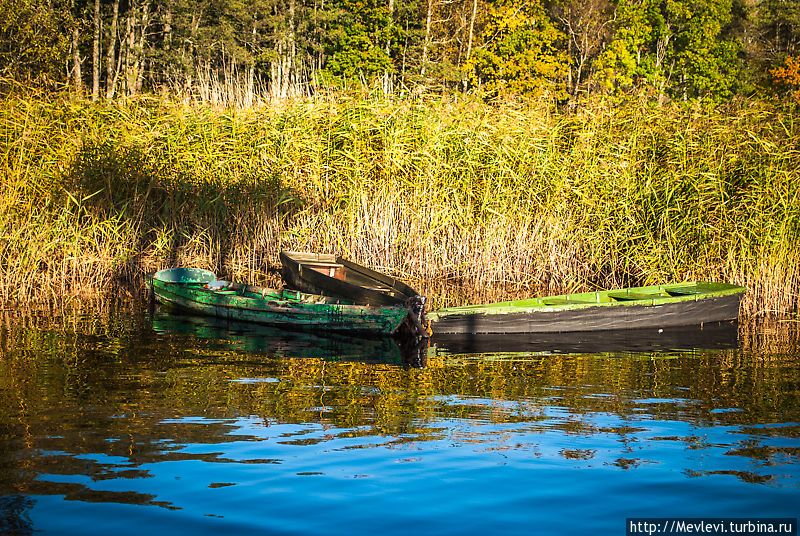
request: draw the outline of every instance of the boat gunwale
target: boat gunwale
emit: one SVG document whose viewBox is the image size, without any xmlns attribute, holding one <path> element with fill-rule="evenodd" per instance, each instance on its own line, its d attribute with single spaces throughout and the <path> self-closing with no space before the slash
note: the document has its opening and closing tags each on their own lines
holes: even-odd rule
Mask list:
<svg viewBox="0 0 800 536">
<path fill-rule="evenodd" d="M 220 311 L 239 311 L 245 316 L 251 316 L 255 318 L 238 318 L 243 321 L 306 329 L 311 328 L 340 332 L 390 335 L 399 329 L 409 312 L 407 307 L 399 305 L 382 305 L 378 306 L 343 303 L 339 299 L 314 295 L 292 290 L 264 289 L 279 294 L 287 292 L 300 296 L 311 296 L 325 300 L 325 303 L 308 302 L 289 296 L 282 298 L 275 296 L 264 297 L 252 292 L 247 295 L 240 294 L 236 290 L 224 291 L 206 288 L 203 282 L 187 282 L 163 281 L 154 275 L 150 282 L 153 293 L 159 300 L 180 308 L 212 316 L 232 317 Z M 247 286 L 243 288 L 257 289 L 261 287 Z M 256 316 L 266 315 L 263 319 Z"/>
<path fill-rule="evenodd" d="M 443 317 L 455 315 L 554 312 L 584 309 L 592 307 L 607 307 L 656 306 L 664 304 L 697 301 L 710 298 L 746 293 L 747 288 L 727 283 L 699 282 L 677 283 L 645 286 L 538 297 L 494 303 L 460 306 L 439 309 L 428 313 L 428 317 L 434 322 Z M 640 298 L 600 300 L 600 296 L 608 297 L 612 293 L 659 291 L 663 292 L 691 287 L 701 289 L 700 291 L 679 295 L 656 295 Z M 549 300 L 563 300 L 565 303 L 544 303 Z M 583 297 L 596 297 L 591 301 L 581 298 Z"/>
</svg>

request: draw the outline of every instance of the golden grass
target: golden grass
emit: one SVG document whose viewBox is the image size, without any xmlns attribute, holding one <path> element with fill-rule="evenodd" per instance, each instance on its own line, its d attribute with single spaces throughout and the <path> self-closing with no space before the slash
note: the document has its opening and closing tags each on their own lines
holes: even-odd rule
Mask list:
<svg viewBox="0 0 800 536">
<path fill-rule="evenodd" d="M 798 172 L 800 137 L 794 112 L 747 101 L 715 109 L 677 105 L 658 107 L 634 101 L 614 107 L 590 102 L 576 115 L 562 116 L 543 104 L 493 106 L 477 101 L 432 100 L 295 102 L 281 108 L 219 109 L 150 97 L 103 105 L 69 97 L 13 96 L 0 103 L 0 150 L 3 174 L 0 190 L 0 300 L 54 300 L 136 289 L 144 273 L 166 266 L 191 265 L 215 270 L 222 276 L 277 285 L 277 254 L 280 249 L 338 252 L 355 260 L 401 276 L 430 296 L 433 307 L 527 295 L 680 280 L 725 280 L 749 287 L 743 310 L 749 315 L 794 312 L 800 303 L 800 179 Z"/>
</svg>

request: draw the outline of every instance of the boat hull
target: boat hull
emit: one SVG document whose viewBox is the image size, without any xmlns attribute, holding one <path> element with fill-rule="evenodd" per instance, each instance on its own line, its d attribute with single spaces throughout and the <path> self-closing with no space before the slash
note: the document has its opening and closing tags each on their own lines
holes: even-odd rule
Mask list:
<svg viewBox="0 0 800 536">
<path fill-rule="evenodd" d="M 607 296 L 612 292 L 597 293 L 597 303 L 588 303 L 589 293 L 540 299 L 534 301 L 445 309 L 428 314 L 434 333 L 544 333 L 598 331 L 647 328 L 662 328 L 703 324 L 737 319 L 741 297 L 745 289 L 731 285 L 717 284 L 692 284 L 697 285 L 716 285 L 712 291 L 680 296 L 665 295 L 639 299 L 626 299 L 615 301 Z M 616 293 L 627 292 L 633 297 L 638 290 L 643 295 L 653 294 L 654 287 L 641 287 L 637 289 L 625 289 Z M 548 300 L 566 302 L 548 306 Z M 571 296 L 577 297 L 570 303 Z"/>
<path fill-rule="evenodd" d="M 436 333 L 431 340 L 431 346 L 435 348 L 436 355 L 449 355 L 502 354 L 508 356 L 529 356 L 537 354 L 567 354 L 580 353 L 603 354 L 641 353 L 652 354 L 692 350 L 715 350 L 736 348 L 738 344 L 738 324 L 734 320 L 700 325 L 634 329 L 549 333 L 458 334 Z"/>
<path fill-rule="evenodd" d="M 330 302 L 319 296 L 315 297 L 305 294 L 293 293 L 299 299 L 290 299 L 281 291 L 268 291 L 274 293 L 265 297 L 254 292 L 254 287 L 244 287 L 245 292 L 211 290 L 202 285 L 180 282 L 160 281 L 157 275 L 149 282 L 154 296 L 160 303 L 195 313 L 232 320 L 243 321 L 292 329 L 319 330 L 365 334 L 389 335 L 395 333 L 408 315 L 408 309 L 397 306 L 363 306 Z M 310 303 L 303 301 L 310 299 L 315 301 Z"/>
</svg>

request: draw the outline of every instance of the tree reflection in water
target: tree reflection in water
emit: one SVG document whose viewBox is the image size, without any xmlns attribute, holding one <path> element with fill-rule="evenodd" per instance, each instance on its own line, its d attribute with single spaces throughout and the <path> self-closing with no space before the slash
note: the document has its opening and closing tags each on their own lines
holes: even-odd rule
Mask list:
<svg viewBox="0 0 800 536">
<path fill-rule="evenodd" d="M 28 535 L 32 529 L 27 514 L 38 496 L 57 495 L 73 501 L 188 508 L 174 484 L 181 477 L 207 490 L 234 490 L 254 475 L 275 480 L 346 473 L 350 478 L 376 477 L 389 469 L 369 468 L 378 450 L 404 464 L 422 463 L 435 452 L 470 453 L 478 467 L 499 453 L 523 468 L 534 459 L 566 469 L 639 471 L 676 470 L 688 481 L 726 474 L 744 484 L 791 490 L 786 499 L 798 499 L 800 448 L 800 373 L 796 324 L 751 324 L 700 334 L 691 348 L 662 340 L 654 347 L 638 338 L 633 351 L 618 348 L 599 353 L 578 353 L 585 336 L 562 347 L 544 339 L 456 341 L 434 337 L 431 348 L 408 348 L 391 339 L 349 339 L 338 336 L 278 332 L 193 319 L 154 316 L 129 305 L 69 314 L 27 314 L 4 311 L 0 333 L 0 504 L 5 532 Z M 175 462 L 192 470 L 169 478 Z"/>
</svg>

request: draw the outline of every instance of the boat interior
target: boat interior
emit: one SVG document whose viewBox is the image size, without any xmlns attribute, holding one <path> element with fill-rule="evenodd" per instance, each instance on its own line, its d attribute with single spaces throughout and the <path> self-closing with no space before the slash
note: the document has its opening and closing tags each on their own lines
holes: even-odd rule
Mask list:
<svg viewBox="0 0 800 536">
<path fill-rule="evenodd" d="M 660 287 L 649 289 L 626 289 L 611 291 L 607 291 L 551 297 L 540 298 L 543 305 L 557 305 L 585 303 L 624 302 L 650 300 L 664 298 L 687 296 L 701 294 L 703 291 L 695 287 L 686 286 L 682 287 Z"/>
<path fill-rule="evenodd" d="M 328 303 L 340 303 L 339 299 L 310 294 L 288 289 L 274 289 L 234 282 L 218 281 L 214 281 L 221 284 L 216 286 L 198 284 L 199 288 L 218 295 L 240 296 L 245 298 L 256 299 L 263 299 L 273 301 L 282 301 L 323 304 Z"/>
<path fill-rule="evenodd" d="M 323 275 L 353 284 L 367 289 L 379 291 L 391 294 L 394 294 L 394 290 L 391 286 L 383 284 L 376 280 L 353 270 L 348 270 L 347 267 L 341 264 L 332 262 L 320 262 L 314 264 L 304 263 L 303 267 L 311 269 Z"/>
<path fill-rule="evenodd" d="M 340 280 L 345 280 L 347 275 L 347 268 L 340 264 L 328 263 L 322 264 L 305 264 L 304 266 L 326 276 Z"/>
<path fill-rule="evenodd" d="M 463 310 L 512 306 L 549 306 L 620 303 L 640 302 L 668 298 L 677 298 L 704 294 L 707 290 L 702 283 L 688 283 L 684 284 L 666 285 L 604 291 L 588 292 L 572 294 L 532 298 L 487 304 L 471 305 L 449 308 L 449 310 Z"/>
</svg>

